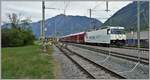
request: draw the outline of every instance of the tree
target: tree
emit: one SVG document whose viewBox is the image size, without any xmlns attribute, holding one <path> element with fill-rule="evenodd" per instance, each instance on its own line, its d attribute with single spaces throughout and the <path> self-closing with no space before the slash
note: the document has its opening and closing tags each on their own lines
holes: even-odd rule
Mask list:
<svg viewBox="0 0 150 80">
<path fill-rule="evenodd" d="M 21 16 L 21 14 L 17 15 L 16 13 L 11 13 L 13 14 L 8 13 L 7 15 L 9 20 L 9 23 L 11 23 L 12 28 L 19 28 L 19 24 Z"/>
<path fill-rule="evenodd" d="M 20 14 L 18 15 L 14 13 L 10 14 L 8 14 L 9 22 L 11 24 L 11 28 L 10 29 L 6 28 L 2 29 L 2 47 L 8 47 L 21 46 L 33 44 L 33 43 L 35 39 L 35 38 L 32 32 L 30 25 L 31 20 L 29 18 L 23 19 L 21 19 Z"/>
<path fill-rule="evenodd" d="M 23 29 L 25 29 L 29 27 L 30 28 L 31 27 L 30 24 L 32 21 L 29 17 L 26 17 L 26 19 L 22 20 L 21 21 L 22 26 L 20 27 Z"/>
</svg>

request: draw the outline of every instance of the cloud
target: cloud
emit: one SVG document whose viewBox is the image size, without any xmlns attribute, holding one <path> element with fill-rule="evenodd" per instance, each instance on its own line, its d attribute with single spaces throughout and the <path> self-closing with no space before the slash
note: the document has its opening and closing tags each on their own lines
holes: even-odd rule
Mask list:
<svg viewBox="0 0 150 80">
<path fill-rule="evenodd" d="M 57 15 L 60 14 L 64 13 L 64 10 L 56 10 L 59 9 L 65 9 L 66 4 L 67 5 L 66 10 L 66 15 L 75 15 L 88 16 L 89 18 L 89 13 L 88 9 L 93 8 L 100 11 L 92 11 L 92 17 L 95 18 L 96 18 L 103 22 L 107 20 L 110 16 L 111 15 L 112 15 L 118 10 L 130 3 L 132 2 L 130 1 L 113 1 L 109 2 L 109 9 L 112 10 L 108 13 L 105 11 L 104 11 L 106 8 L 106 2 L 104 1 L 65 1 L 67 2 L 61 1 L 47 1 L 46 3 L 46 7 L 53 8 L 58 8 L 54 10 L 50 9 L 46 9 L 46 19 Z M 2 1 L 2 21 L 7 21 L 6 13 L 20 13 L 24 16 L 30 16 L 33 22 L 41 20 L 42 12 L 42 2 L 40 1 Z"/>
</svg>

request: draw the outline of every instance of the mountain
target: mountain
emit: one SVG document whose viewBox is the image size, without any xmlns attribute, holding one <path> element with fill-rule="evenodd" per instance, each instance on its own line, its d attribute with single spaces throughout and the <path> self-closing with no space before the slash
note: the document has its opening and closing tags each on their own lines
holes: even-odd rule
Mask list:
<svg viewBox="0 0 150 80">
<path fill-rule="evenodd" d="M 124 28 L 128 31 L 130 31 L 130 29 L 133 29 L 135 32 L 137 29 L 136 25 L 137 27 L 137 2 L 132 2 L 134 3 L 131 3 L 121 9 L 117 12 L 105 22 L 102 26 L 110 25 L 115 26 L 121 26 L 126 27 Z M 141 1 L 140 4 L 140 20 L 141 20 L 140 22 L 141 26 L 141 30 L 148 30 L 149 26 L 148 27 L 149 17 L 149 2 L 147 1 Z"/>
<path fill-rule="evenodd" d="M 46 31 L 46 36 L 53 35 L 54 35 L 55 32 L 57 35 L 65 35 L 78 32 L 88 30 L 86 29 L 93 28 L 92 26 L 99 27 L 102 23 L 96 19 L 93 18 L 91 19 L 87 17 L 83 16 L 66 16 L 62 14 L 58 15 L 49 19 L 48 18 L 45 22 L 45 25 L 48 31 Z M 91 21 L 96 22 L 90 26 L 90 22 L 93 22 Z"/>
<path fill-rule="evenodd" d="M 94 18 L 90 18 L 83 16 L 72 16 L 70 15 L 68 16 L 61 14 L 59 15 L 58 15 L 54 17 L 50 18 L 46 20 L 45 21 L 45 27 L 47 28 L 47 32 L 46 30 L 45 34 L 47 37 L 50 36 L 54 36 L 54 33 L 57 33 L 55 34 L 61 36 L 65 35 L 78 32 L 83 31 L 84 31 L 95 28 L 99 28 L 101 26 L 102 22 Z M 41 25 L 41 21 L 36 22 L 30 23 L 31 28 L 33 32 L 36 37 L 36 38 L 40 37 L 40 31 Z M 9 29 L 11 25 L 12 24 L 7 23 L 9 24 L 5 24 L 1 27 L 4 28 L 7 26 Z M 22 25 L 21 23 L 20 25 Z M 55 30 L 56 28 L 56 32 Z"/>
</svg>

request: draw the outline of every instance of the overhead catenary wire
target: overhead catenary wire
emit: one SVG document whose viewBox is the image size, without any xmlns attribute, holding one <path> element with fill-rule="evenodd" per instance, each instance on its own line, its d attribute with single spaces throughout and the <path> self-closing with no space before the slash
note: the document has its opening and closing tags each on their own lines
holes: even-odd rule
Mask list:
<svg viewBox="0 0 150 80">
<path fill-rule="evenodd" d="M 95 6 L 92 8 L 92 10 L 96 9 L 100 4 L 103 4 L 101 3 L 103 2 L 99 3 Z"/>
<path fill-rule="evenodd" d="M 106 1 L 106 9 L 104 10 L 95 10 L 99 5 L 98 3 L 94 8 L 90 9 L 89 8 L 90 17 L 91 19 L 91 17 L 93 13 L 93 12 L 98 11 L 103 12 L 101 11 L 107 12 L 108 15 L 108 12 L 113 11 L 108 9 L 109 7 L 108 8 L 109 4 L 108 3 L 110 2 Z M 109 16 L 110 17 L 105 20 L 109 19 L 112 15 L 109 15 Z M 99 19 L 101 19 L 100 17 Z M 114 11 L 115 11 L 115 10 L 114 9 Z M 103 19 L 104 19 L 104 18 L 103 17 Z"/>
<path fill-rule="evenodd" d="M 64 6 L 65 4 L 64 9 L 64 16 L 66 13 L 67 7 L 69 6 L 70 2 L 69 0 L 67 4 L 66 5 L 64 0 L 64 2 Z"/>
<path fill-rule="evenodd" d="M 144 10 L 142 10 L 141 13 L 143 14 L 144 18 L 145 21 L 147 25 L 149 24 L 148 19 L 146 16 L 146 11 L 145 9 L 145 13 L 144 15 Z"/>
<path fill-rule="evenodd" d="M 63 10 L 64 11 L 64 15 L 67 13 L 65 13 L 67 9 L 67 7 L 68 7 L 70 2 L 68 2 L 67 5 L 66 2 L 64 2 L 65 5 L 64 5 L 64 9 L 60 8 L 54 8 L 46 7 L 46 9 L 55 10 Z M 59 22 L 60 24 L 60 21 L 63 21 L 62 19 L 64 19 L 64 23 L 65 25 L 65 19 L 69 19 L 68 18 L 62 17 Z M 55 29 L 56 29 L 56 25 L 57 23 L 55 21 Z M 71 31 L 73 31 L 73 27 L 72 26 Z M 80 25 L 79 23 L 78 25 Z M 56 34 L 56 30 L 55 31 Z"/>
<path fill-rule="evenodd" d="M 57 8 L 45 7 L 46 11 L 47 9 L 52 10 L 63 10 L 64 12 L 64 16 L 65 14 L 65 12 L 69 3 L 63 8 L 65 9 Z M 54 22 L 54 37 L 56 37 L 56 24 L 59 24 L 55 22 L 57 21 L 55 20 L 54 19 L 55 24 Z M 60 19 L 61 22 L 63 17 Z"/>
</svg>

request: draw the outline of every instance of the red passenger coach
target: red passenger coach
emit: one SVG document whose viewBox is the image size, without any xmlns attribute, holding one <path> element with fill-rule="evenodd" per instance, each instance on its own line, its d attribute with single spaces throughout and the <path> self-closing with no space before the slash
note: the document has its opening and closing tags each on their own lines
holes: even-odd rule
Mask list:
<svg viewBox="0 0 150 80">
<path fill-rule="evenodd" d="M 61 38 L 60 37 L 60 41 L 64 42 L 68 42 L 79 43 L 85 43 L 84 36 L 85 36 L 85 32 L 80 32 L 78 33 L 72 34 L 64 36 Z"/>
</svg>

